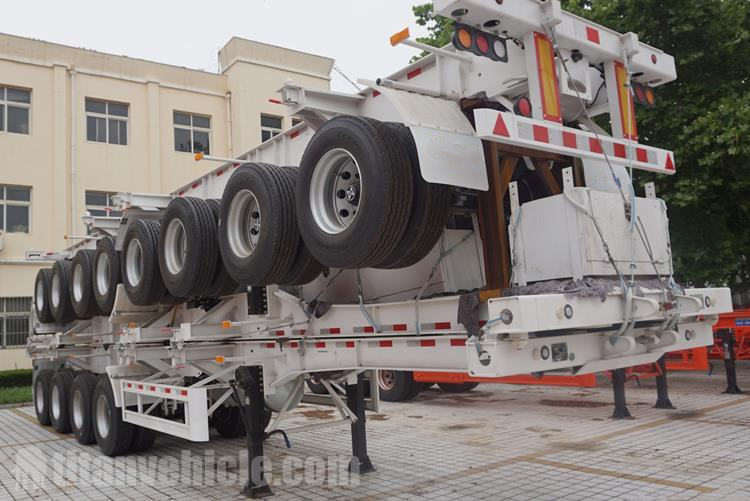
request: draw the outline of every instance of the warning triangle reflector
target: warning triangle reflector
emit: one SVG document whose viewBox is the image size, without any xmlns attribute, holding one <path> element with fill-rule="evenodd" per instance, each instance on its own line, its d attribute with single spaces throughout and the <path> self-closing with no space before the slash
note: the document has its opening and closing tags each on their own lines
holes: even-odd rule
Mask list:
<svg viewBox="0 0 750 501">
<path fill-rule="evenodd" d="M 675 171 L 675 167 L 672 159 L 670 154 L 667 154 L 666 164 L 665 166 L 665 170 L 674 171 Z"/>
<path fill-rule="evenodd" d="M 496 135 L 504 136 L 507 137 L 511 137 L 502 117 L 502 114 L 498 113 L 496 123 L 492 132 Z"/>
</svg>

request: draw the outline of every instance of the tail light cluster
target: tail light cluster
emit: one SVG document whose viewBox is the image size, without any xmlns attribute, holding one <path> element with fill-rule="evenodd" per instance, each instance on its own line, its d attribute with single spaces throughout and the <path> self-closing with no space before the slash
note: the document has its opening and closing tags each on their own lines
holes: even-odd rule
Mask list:
<svg viewBox="0 0 750 501">
<path fill-rule="evenodd" d="M 656 100 L 655 93 L 653 88 L 643 84 L 633 82 L 631 85 L 633 92 L 634 100 L 636 103 L 650 108 L 654 106 Z"/>
<path fill-rule="evenodd" d="M 468 51 L 478 56 L 487 57 L 495 61 L 504 62 L 508 62 L 506 39 L 492 34 L 481 31 L 467 25 L 456 23 L 454 27 L 454 32 L 452 42 L 456 49 L 462 51 Z"/>
</svg>

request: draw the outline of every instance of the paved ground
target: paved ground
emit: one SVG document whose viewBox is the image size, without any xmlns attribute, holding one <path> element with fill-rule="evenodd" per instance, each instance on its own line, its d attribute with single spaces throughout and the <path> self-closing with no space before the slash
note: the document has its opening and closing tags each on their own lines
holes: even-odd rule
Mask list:
<svg viewBox="0 0 750 501">
<path fill-rule="evenodd" d="M 628 402 L 636 420 L 618 421 L 609 419 L 611 394 L 605 379 L 595 389 L 580 389 L 485 385 L 470 393 L 456 396 L 429 389 L 410 404 L 384 404 L 380 414 L 368 416 L 369 453 L 378 471 L 359 477 L 348 478 L 343 465 L 350 446 L 348 428 L 342 425 L 291 434 L 292 449 L 286 449 L 280 436 L 271 437 L 266 449 L 272 468 L 275 499 L 620 499 L 750 499 L 750 396 L 721 394 L 725 386 L 721 365 L 718 374 L 671 374 L 670 393 L 678 411 L 652 410 L 655 393 L 652 379 L 637 387 L 634 381 L 628 382 Z M 233 464 L 243 455 L 242 441 L 218 439 L 204 445 L 162 436 L 153 450 L 135 457 L 111 459 L 100 456 L 96 447 L 84 446 L 37 424 L 31 407 L 0 410 L 0 499 L 243 499 L 237 495 L 246 478 L 246 466 Z M 333 420 L 332 410 L 305 405 L 296 411 L 287 427 Z M 750 389 L 750 365 L 740 368 L 740 386 Z M 217 481 L 213 472 L 223 471 Z"/>
</svg>

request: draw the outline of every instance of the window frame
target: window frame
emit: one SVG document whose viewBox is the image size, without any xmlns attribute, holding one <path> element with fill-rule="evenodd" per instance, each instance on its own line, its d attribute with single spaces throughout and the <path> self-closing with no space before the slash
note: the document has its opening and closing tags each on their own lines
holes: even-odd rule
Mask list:
<svg viewBox="0 0 750 501">
<path fill-rule="evenodd" d="M 270 114 L 266 113 L 261 113 L 260 116 L 261 138 L 261 142 L 269 141 L 284 131 L 284 117 Z M 263 125 L 263 118 L 265 117 L 280 120 L 281 127 L 277 129 L 272 127 Z M 264 140 L 263 137 L 263 132 L 268 132 L 272 135 L 268 139 Z"/>
<path fill-rule="evenodd" d="M 28 336 L 31 335 L 32 325 L 32 320 L 31 309 L 33 302 L 33 298 L 29 296 L 15 296 L 11 297 L 0 297 L 0 330 L 0 349 L 17 348 L 25 346 Z M 7 340 L 9 335 L 18 335 L 23 333 L 14 332 L 8 333 L 8 320 L 25 319 L 27 323 L 28 329 L 23 343 L 19 344 L 8 344 Z M 28 301 L 28 310 L 20 310 L 14 309 L 10 311 L 8 306 L 13 305 L 15 301 L 20 305 Z"/>
<path fill-rule="evenodd" d="M 2 117 L 2 129 L 0 129 L 0 134 L 4 133 L 22 135 L 31 135 L 32 129 L 32 112 L 31 110 L 33 98 L 33 90 L 30 88 L 26 88 L 10 85 L 0 84 L 0 89 L 3 89 L 0 93 L 0 106 L 3 106 Z M 8 108 L 9 104 L 14 107 L 28 109 L 28 129 L 27 133 L 8 131 Z M 9 89 L 24 91 L 29 93 L 29 103 L 23 103 L 15 101 L 7 101 L 7 90 Z"/>
<path fill-rule="evenodd" d="M 174 139 L 174 129 L 188 130 L 190 133 L 190 151 L 178 150 L 174 144 L 174 151 L 178 153 L 184 153 L 195 154 L 195 144 L 194 133 L 197 129 L 198 132 L 204 132 L 208 134 L 208 151 L 202 152 L 207 155 L 211 155 L 211 144 L 213 143 L 212 132 L 212 116 L 204 114 L 184 111 L 174 109 L 172 114 L 173 130 L 173 141 Z M 196 116 L 202 118 L 208 118 L 210 127 L 206 128 L 194 125 L 194 117 Z M 189 116 L 190 120 L 190 125 L 179 124 L 175 122 L 175 114 L 180 114 Z"/>
<path fill-rule="evenodd" d="M 118 146 L 129 146 L 130 142 L 130 103 L 95 98 L 86 96 L 84 99 L 84 108 L 86 128 L 86 142 L 96 144 L 102 144 Z M 105 123 L 105 141 L 91 140 L 88 136 L 88 120 L 89 116 L 95 118 L 104 119 Z M 109 141 L 110 124 L 110 120 L 124 121 L 126 124 L 126 132 L 125 143 L 113 143 Z M 89 100 L 105 104 L 105 112 L 101 113 L 87 110 L 86 105 Z M 127 110 L 127 116 L 109 114 L 109 108 L 110 104 L 125 106 Z"/>
<path fill-rule="evenodd" d="M 33 187 L 29 186 L 0 184 L 0 203 L 3 207 L 2 220 L 2 227 L 0 230 L 3 234 L 25 234 L 30 235 L 32 231 L 32 215 Z M 8 213 L 7 208 L 9 206 L 17 206 L 28 207 L 28 224 L 26 232 L 12 232 L 8 231 L 7 218 Z M 29 201 L 8 200 L 7 195 L 7 188 L 16 188 L 27 189 L 29 192 Z"/>
<path fill-rule="evenodd" d="M 85 190 L 84 195 L 84 205 L 86 211 L 93 210 L 102 210 L 108 213 L 107 217 L 121 217 L 122 215 L 111 202 L 111 198 L 119 193 L 115 191 L 91 190 Z M 106 198 L 106 205 L 89 204 L 86 198 L 89 194 L 104 195 Z M 110 212 L 116 212 L 120 214 L 116 216 L 112 216 Z"/>
</svg>

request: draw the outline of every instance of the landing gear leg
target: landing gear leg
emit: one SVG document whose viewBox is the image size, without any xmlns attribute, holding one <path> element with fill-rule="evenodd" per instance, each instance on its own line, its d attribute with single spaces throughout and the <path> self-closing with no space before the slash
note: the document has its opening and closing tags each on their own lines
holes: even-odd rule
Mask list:
<svg viewBox="0 0 750 501">
<path fill-rule="evenodd" d="M 668 393 L 667 373 L 666 364 L 666 355 L 662 355 L 657 362 L 661 373 L 656 377 L 657 395 L 657 401 L 653 408 L 662 409 L 675 409 L 669 398 Z"/>
<path fill-rule="evenodd" d="M 359 374 L 356 384 L 346 384 L 346 389 L 347 405 L 356 415 L 357 421 L 351 424 L 352 446 L 352 458 L 349 467 L 350 472 L 362 474 L 375 470 L 371 462 L 367 452 L 365 404 L 364 398 L 366 382 Z"/>
<path fill-rule="evenodd" d="M 628 410 L 626 405 L 625 390 L 625 369 L 616 369 L 612 371 L 612 383 L 613 387 L 615 408 L 611 419 L 634 419 Z"/>
<path fill-rule="evenodd" d="M 247 497 L 255 499 L 269 496 L 273 494 L 264 476 L 263 444 L 265 436 L 265 423 L 264 418 L 265 402 L 263 392 L 262 367 L 257 366 L 239 368 L 237 375 L 245 395 L 243 404 L 241 408 L 247 428 L 246 433 L 246 443 L 248 454 L 249 479 L 242 492 Z"/>
<path fill-rule="evenodd" d="M 735 341 L 734 329 L 721 329 L 717 333 L 722 342 L 725 368 L 726 372 L 727 387 L 724 393 L 727 394 L 743 394 L 742 390 L 738 387 L 737 380 L 734 349 Z"/>
</svg>

